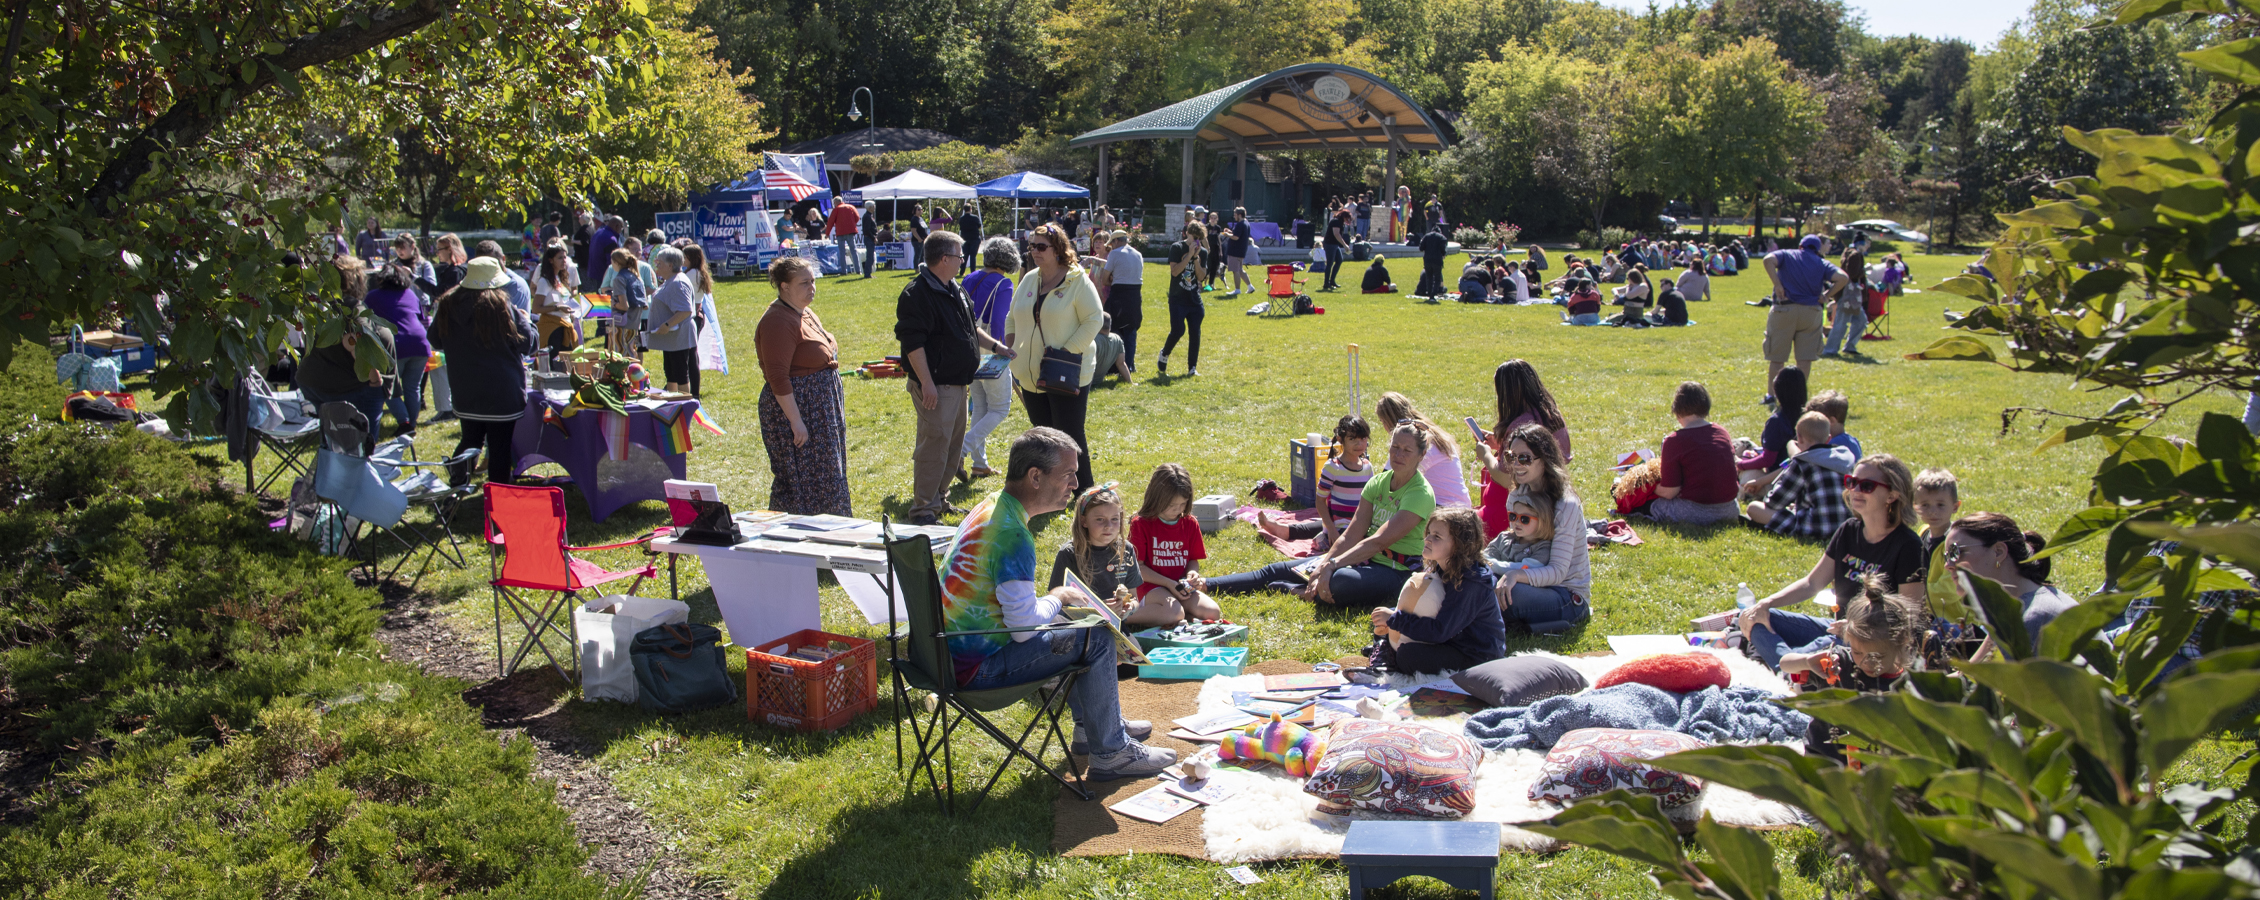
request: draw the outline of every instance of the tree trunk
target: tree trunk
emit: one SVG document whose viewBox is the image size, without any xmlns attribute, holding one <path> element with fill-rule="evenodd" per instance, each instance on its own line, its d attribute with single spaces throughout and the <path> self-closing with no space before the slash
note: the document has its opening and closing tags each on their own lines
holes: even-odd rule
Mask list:
<svg viewBox="0 0 2260 900">
<path fill-rule="evenodd" d="M 356 24 L 356 16 L 345 16 L 338 28 L 294 39 L 278 53 L 262 55 L 247 63 L 255 74 L 248 80 L 235 73 L 223 84 L 207 87 L 183 96 L 119 150 L 85 193 L 86 208 L 104 216 L 151 170 L 155 155 L 203 141 L 247 96 L 274 85 L 276 70 L 292 72 L 350 57 L 412 33 L 454 11 L 459 0 L 423 0 L 404 9 L 382 11 L 366 17 L 366 25 Z M 222 106 L 214 101 L 223 94 L 232 94 L 238 102 Z"/>
</svg>

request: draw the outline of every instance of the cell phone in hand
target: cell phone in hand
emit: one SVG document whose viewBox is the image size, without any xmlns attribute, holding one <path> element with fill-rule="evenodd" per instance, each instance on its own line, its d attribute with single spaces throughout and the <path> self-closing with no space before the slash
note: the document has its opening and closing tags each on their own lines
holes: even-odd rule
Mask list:
<svg viewBox="0 0 2260 900">
<path fill-rule="evenodd" d="M 1471 431 L 1476 441 L 1481 442 L 1487 437 L 1486 432 L 1481 428 L 1473 417 L 1469 416 L 1464 418 L 1464 420 Z"/>
</svg>

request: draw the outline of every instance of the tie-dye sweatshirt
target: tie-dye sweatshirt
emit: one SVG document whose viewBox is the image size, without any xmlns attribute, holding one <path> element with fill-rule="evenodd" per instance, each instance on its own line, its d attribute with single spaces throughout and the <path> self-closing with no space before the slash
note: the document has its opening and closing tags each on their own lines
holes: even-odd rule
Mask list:
<svg viewBox="0 0 2260 900">
<path fill-rule="evenodd" d="M 975 507 L 965 518 L 950 549 L 942 576 L 944 626 L 947 631 L 984 630 L 1047 622 L 1057 610 L 1008 610 L 1007 605 L 1027 606 L 1032 599 L 1042 606 L 1046 598 L 1035 597 L 1034 586 L 1037 558 L 1024 507 L 1012 495 L 1001 492 Z M 948 643 L 959 685 L 969 684 L 979 665 L 1015 636 L 992 634 L 952 637 Z M 1035 621 L 1013 622 L 1024 615 L 1014 613 L 1025 613 Z"/>
</svg>

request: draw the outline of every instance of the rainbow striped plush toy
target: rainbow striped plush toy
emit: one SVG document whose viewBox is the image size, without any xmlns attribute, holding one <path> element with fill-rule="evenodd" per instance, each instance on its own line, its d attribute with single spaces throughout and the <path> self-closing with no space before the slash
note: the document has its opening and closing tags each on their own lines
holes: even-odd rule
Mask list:
<svg viewBox="0 0 2260 900">
<path fill-rule="evenodd" d="M 1327 747 L 1325 734 L 1282 719 L 1274 713 L 1268 722 L 1261 722 L 1224 735 L 1218 753 L 1220 760 L 1258 760 L 1279 763 L 1290 777 L 1305 778 L 1316 768 Z"/>
</svg>

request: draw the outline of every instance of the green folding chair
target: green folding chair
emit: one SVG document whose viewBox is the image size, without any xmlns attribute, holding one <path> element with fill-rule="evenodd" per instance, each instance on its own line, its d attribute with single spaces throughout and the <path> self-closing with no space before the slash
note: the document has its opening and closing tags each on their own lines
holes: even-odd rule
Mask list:
<svg viewBox="0 0 2260 900">
<path fill-rule="evenodd" d="M 1016 757 L 1032 764 L 1083 800 L 1093 799 L 1076 768 L 1059 721 L 1076 680 L 1090 672 L 1088 666 L 1074 668 L 1042 681 L 978 691 L 959 688 L 947 643 L 951 637 L 1104 628 L 1096 618 L 1073 623 L 953 632 L 943 630 L 943 602 L 930 543 L 923 535 L 896 539 L 889 523 L 883 523 L 889 566 L 890 615 L 889 628 L 891 680 L 899 714 L 895 722 L 898 770 L 904 765 L 902 715 L 910 719 L 916 753 L 906 782 L 906 799 L 914 792 L 921 773 L 944 812 L 955 814 L 956 789 L 951 740 L 967 722 L 1006 749 L 1006 755 L 976 793 L 969 812 L 978 807 Z M 1036 699 L 1036 714 L 1016 738 L 985 716 L 1030 698 Z M 911 701 L 911 690 L 929 691 L 936 701 L 931 711 Z M 1055 741 L 1067 760 L 1057 769 L 1043 760 Z M 894 611 L 899 608 L 909 619 L 898 626 Z M 1042 735 L 1032 751 L 1027 744 L 1041 729 Z M 891 596 L 897 584 L 903 595 Z"/>
</svg>

